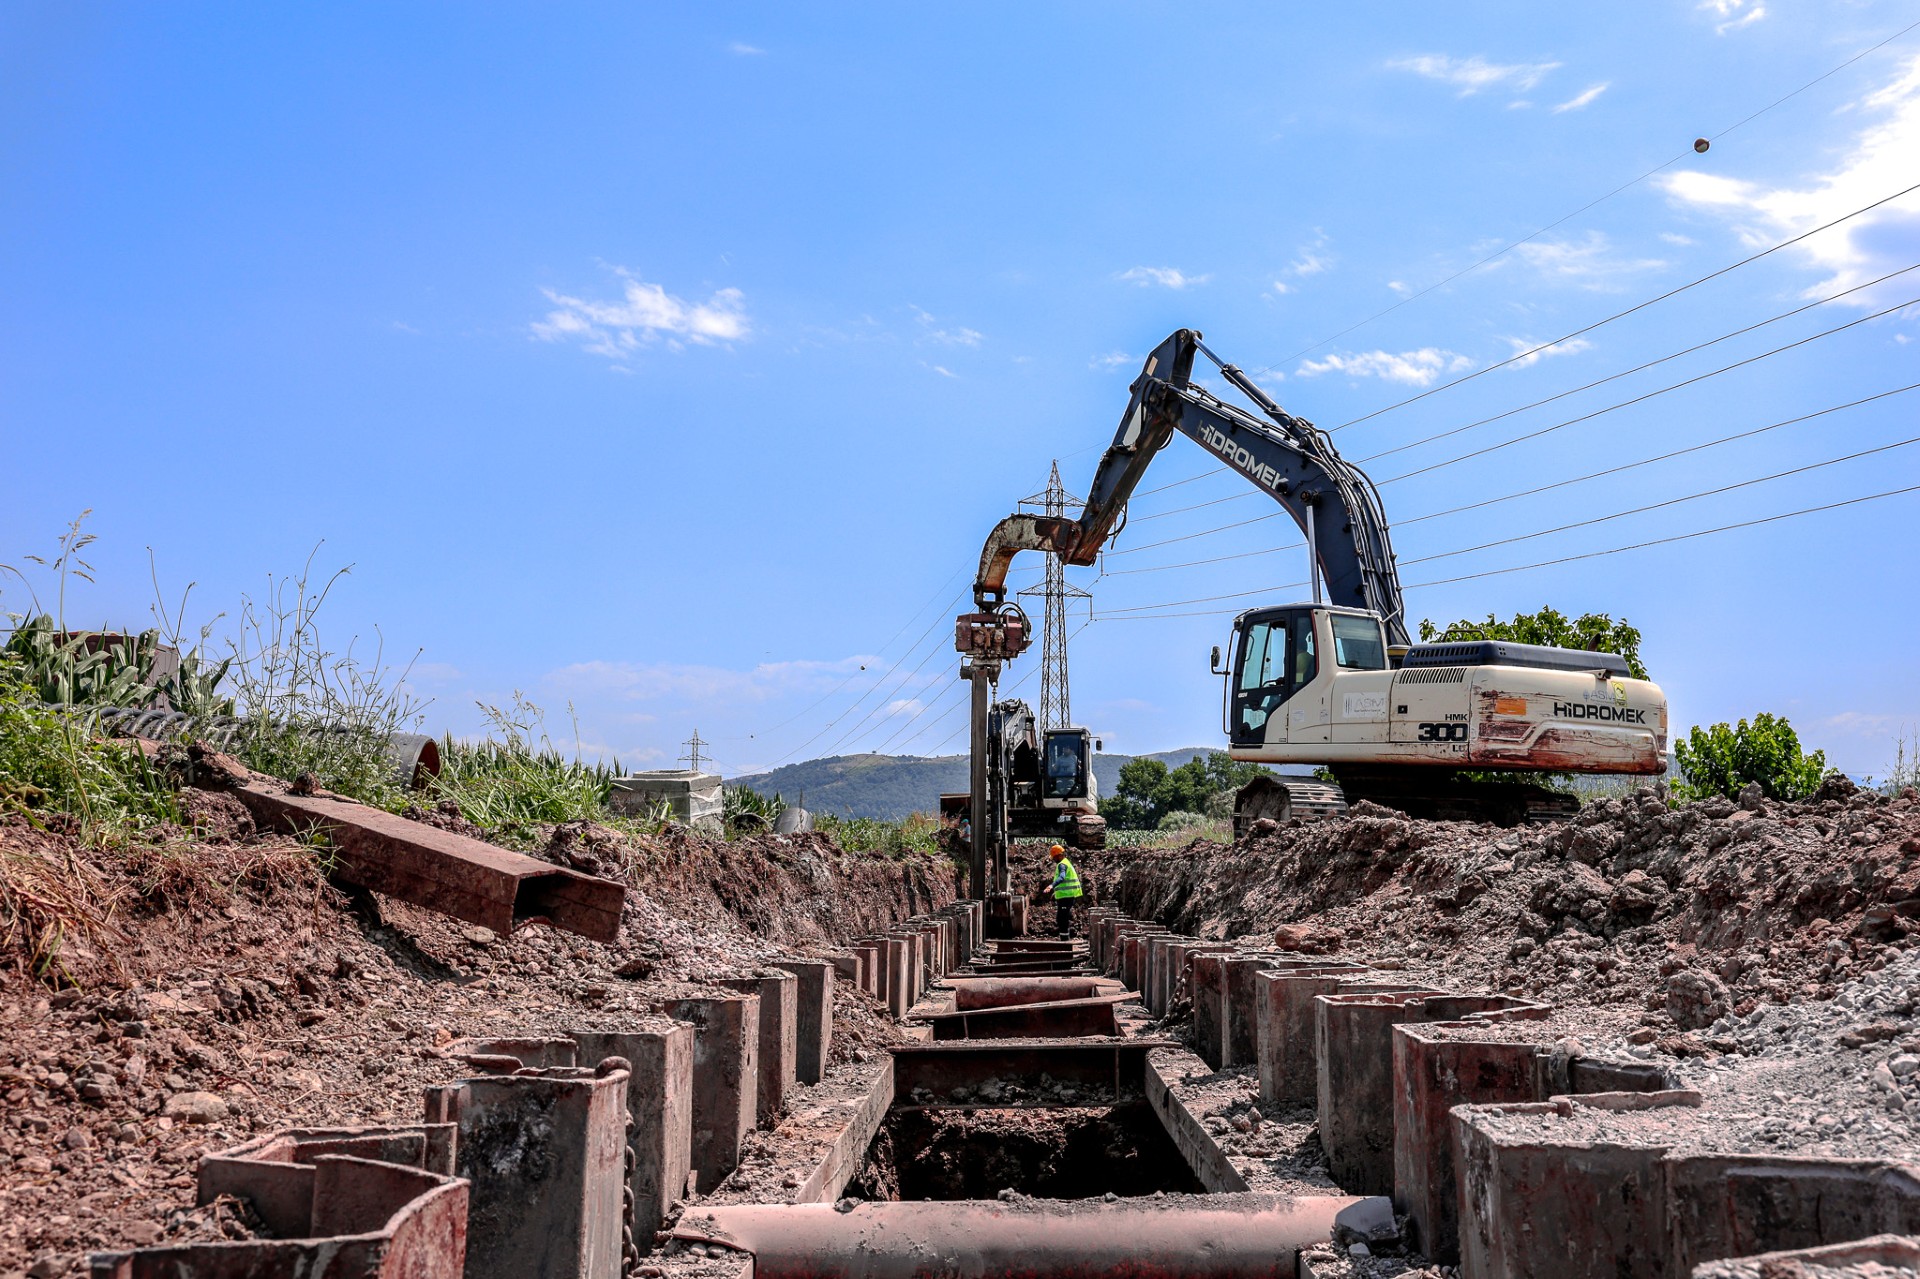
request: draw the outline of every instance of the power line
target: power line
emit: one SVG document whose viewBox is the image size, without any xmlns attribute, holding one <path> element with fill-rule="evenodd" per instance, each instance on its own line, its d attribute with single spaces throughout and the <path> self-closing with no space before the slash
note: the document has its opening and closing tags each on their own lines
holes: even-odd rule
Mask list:
<svg viewBox="0 0 1920 1279">
<path fill-rule="evenodd" d="M 1344 430 L 1532 357 L 1560 344 L 1593 331 L 1711 281 L 1920 189 L 1919 182 L 1862 207 L 1666 292 L 1551 340 L 1407 398 L 1328 429 L 1332 431 Z"/>
<path fill-rule="evenodd" d="M 1263 368 L 1259 372 L 1266 372 L 1313 352 L 1487 265 L 1583 213 L 1641 183 L 1686 158 L 1693 148 L 1688 148 L 1554 221 L 1503 247 L 1439 281 L 1403 298 L 1348 327 Z M 1920 21 L 1916 21 L 1873 45 L 1715 134 L 1707 135 L 1711 142 L 1727 136 L 1889 43 L 1920 26 Z"/>
<path fill-rule="evenodd" d="M 1616 474 L 1801 423 L 1920 388 L 1919 382 L 1846 403 L 1676 450 L 1548 484 L 1431 513 L 1397 520 L 1394 526 L 1399 527 L 1481 508 Z M 1121 572 L 1141 572 L 1153 570 L 1124 570 Z"/>
<path fill-rule="evenodd" d="M 1500 546 L 1523 542 L 1724 493 L 1920 443 L 1920 435 L 1911 438 L 1775 473 L 1585 520 L 1402 561 L 1402 566 L 1426 563 Z M 1104 609 L 1103 616 L 1110 618 L 1190 605 L 1271 594 L 1307 584 L 1302 582 L 1157 603 Z"/>
<path fill-rule="evenodd" d="M 1452 428 L 1360 458 L 1359 463 L 1371 462 L 1476 428 L 1591 389 L 1699 351 L 1868 288 L 1920 268 L 1920 263 L 1915 263 L 1867 282 L 1828 296 L 1712 339 L 1579 386 L 1465 425 Z"/>
<path fill-rule="evenodd" d="M 1245 498 L 1258 495 L 1253 491 L 1247 491 L 1232 494 L 1200 503 L 1132 518 L 1130 523 L 1143 523 L 1148 521 L 1186 513 L 1225 503 L 1241 500 Z"/>
<path fill-rule="evenodd" d="M 1755 478 L 1683 496 L 1551 528 L 1403 561 L 1403 566 L 1425 563 L 1604 523 L 1621 518 L 1730 492 L 1759 484 L 1920 443 L 1920 435 L 1900 441 Z"/>
<path fill-rule="evenodd" d="M 1763 525 L 1920 491 L 1920 484 L 1916 484 L 1782 513 L 1640 542 L 1518 565 L 1408 584 L 1410 589 L 1449 584 L 1543 568 L 1689 540 L 1715 534 Z M 1231 608 L 1176 612 L 1126 612 L 1122 610 L 1105 610 L 1102 621 L 1125 621 L 1204 616 L 1225 616 L 1242 610 Z M 1208 602 L 1203 600 L 1172 601 L 1159 607 L 1175 608 L 1188 603 Z M 1275 592 L 1305 584 L 1294 583 L 1266 589 Z"/>
<path fill-rule="evenodd" d="M 1245 558 L 1277 553 L 1286 550 L 1304 549 L 1305 543 L 1301 542 L 1226 555 L 1210 557 L 1202 560 L 1163 565 L 1157 565 L 1133 569 L 1114 570 L 1102 576 L 1123 576 L 1203 566 Z"/>
<path fill-rule="evenodd" d="M 816 709 L 841 691 L 866 669 L 863 663 L 844 680 L 801 711 L 778 724 L 764 731 L 770 734 L 784 728 Z M 930 600 L 915 611 L 901 627 L 881 645 L 876 654 L 883 653 L 923 614 L 928 606 L 937 601 L 946 589 L 965 572 L 964 568 L 957 571 L 944 583 Z"/>
<path fill-rule="evenodd" d="M 938 614 L 933 621 L 909 647 L 895 663 L 877 677 L 874 685 L 865 692 L 850 705 L 807 739 L 778 759 L 769 769 L 779 766 L 798 754 L 831 730 L 856 709 L 925 643 L 927 639 L 941 623 L 942 619 Z M 956 605 L 970 593 L 966 589 L 950 598 L 950 606 Z"/>
<path fill-rule="evenodd" d="M 1710 535 L 1773 523 L 1801 516 L 1833 510 L 1920 491 L 1920 484 L 1904 487 L 1774 515 L 1592 552 L 1561 557 L 1545 561 L 1411 584 L 1416 587 L 1450 584 L 1590 559 L 1689 540 Z"/>
<path fill-rule="evenodd" d="M 1103 552 L 1105 556 L 1111 558 L 1166 546 L 1277 518 L 1288 513 L 1283 510 L 1223 525 L 1219 525 L 1192 533 L 1138 546 Z"/>
<path fill-rule="evenodd" d="M 1562 429 L 1709 379 L 1858 326 L 1920 302 L 1919 296 L 1849 322 L 1721 367 L 1522 435 L 1378 481 L 1380 487 L 1432 472 L 1555 432 Z"/>
<path fill-rule="evenodd" d="M 1399 519 L 1394 522 L 1396 528 L 1482 508 L 1610 476 L 1816 419 L 1883 399 L 1920 389 L 1919 382 L 1816 411 L 1663 453 L 1546 484 L 1422 515 Z M 1107 571 L 1101 576 L 1114 577 L 1207 566 L 1235 560 L 1304 549 L 1304 543 L 1295 543 L 1171 564 Z"/>
<path fill-rule="evenodd" d="M 1709 371 L 1479 449 L 1472 450 L 1378 481 L 1380 487 L 1429 473 L 1556 432 L 1783 353 L 1893 313 L 1920 302 L 1919 296 L 1811 335 Z M 1281 510 L 1151 543 L 1106 552 L 1107 557 L 1116 557 L 1196 539 L 1278 518 L 1288 512 Z M 1114 570 L 1113 576 L 1125 575 L 1130 570 Z M 1208 560 L 1189 562 L 1187 566 L 1205 564 Z M 1509 496 L 1528 496 L 1525 492 Z"/>
<path fill-rule="evenodd" d="M 829 755 L 836 751 L 859 732 L 898 695 L 943 648 L 937 643 L 930 647 L 915 668 L 900 679 L 886 695 L 829 748 Z"/>
</svg>

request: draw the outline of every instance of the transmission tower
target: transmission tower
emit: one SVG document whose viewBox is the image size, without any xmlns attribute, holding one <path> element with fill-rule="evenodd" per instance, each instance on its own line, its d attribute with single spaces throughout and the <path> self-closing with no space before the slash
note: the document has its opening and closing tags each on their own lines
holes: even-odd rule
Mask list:
<svg viewBox="0 0 1920 1279">
<path fill-rule="evenodd" d="M 1066 611 L 1068 599 L 1092 599 L 1088 593 L 1067 583 L 1059 555 L 1047 554 L 1043 585 L 1018 592 L 1023 596 L 1038 594 L 1044 596 L 1042 676 L 1040 723 L 1042 731 L 1069 726 L 1072 722 L 1069 696 Z M 1066 493 L 1060 479 L 1057 460 L 1053 463 L 1046 492 L 1025 499 L 1023 505 L 1038 505 L 1047 516 L 1066 516 L 1069 506 L 1081 507 L 1082 501 Z"/>
<path fill-rule="evenodd" d="M 680 757 L 689 763 L 689 770 L 696 773 L 700 772 L 703 762 L 710 762 L 709 757 L 703 755 L 701 748 L 711 744 L 700 739 L 696 728 L 691 739 L 682 744 L 688 747 L 689 753 Z"/>
</svg>

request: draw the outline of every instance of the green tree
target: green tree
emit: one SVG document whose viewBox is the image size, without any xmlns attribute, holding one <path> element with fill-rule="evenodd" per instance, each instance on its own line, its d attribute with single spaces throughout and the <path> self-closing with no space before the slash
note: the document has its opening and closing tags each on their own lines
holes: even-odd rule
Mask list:
<svg viewBox="0 0 1920 1279">
<path fill-rule="evenodd" d="M 1503 621 L 1490 614 L 1484 621 L 1458 620 L 1442 628 L 1429 620 L 1422 620 L 1419 631 L 1422 642 L 1497 640 L 1612 653 L 1625 657 L 1632 677 L 1649 678 L 1639 654 L 1642 633 L 1623 618 L 1617 621 L 1608 614 L 1589 613 L 1572 620 L 1550 606 L 1530 614 L 1516 614 L 1510 621 Z"/>
<path fill-rule="evenodd" d="M 1163 817 L 1176 812 L 1203 814 L 1209 811 L 1209 802 L 1222 794 L 1230 793 L 1267 770 L 1261 765 L 1235 761 L 1226 752 L 1214 751 L 1171 769 L 1163 761 L 1142 757 L 1123 765 L 1114 795 L 1100 803 L 1101 814 L 1115 827 L 1133 829 L 1157 829 Z"/>
<path fill-rule="evenodd" d="M 1749 783 L 1758 783 L 1768 798 L 1779 800 L 1801 799 L 1812 793 L 1828 773 L 1823 752 L 1805 753 L 1793 728 L 1786 719 L 1760 712 L 1750 724 L 1744 718 L 1732 727 L 1722 721 L 1707 728 L 1693 727 L 1686 739 L 1675 742 L 1675 752 L 1683 778 L 1673 788 L 1682 798 L 1697 799 L 1717 794 L 1735 798 Z"/>
</svg>

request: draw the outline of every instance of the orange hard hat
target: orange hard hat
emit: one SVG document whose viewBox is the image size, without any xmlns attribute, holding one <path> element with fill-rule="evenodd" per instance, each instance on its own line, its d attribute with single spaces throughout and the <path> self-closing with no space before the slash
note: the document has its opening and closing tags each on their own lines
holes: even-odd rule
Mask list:
<svg viewBox="0 0 1920 1279">
<path fill-rule="evenodd" d="M 1060 859 L 1065 857 L 1065 849 L 1060 844 L 1053 844 L 1050 849 L 1050 856 L 1055 859 Z"/>
</svg>

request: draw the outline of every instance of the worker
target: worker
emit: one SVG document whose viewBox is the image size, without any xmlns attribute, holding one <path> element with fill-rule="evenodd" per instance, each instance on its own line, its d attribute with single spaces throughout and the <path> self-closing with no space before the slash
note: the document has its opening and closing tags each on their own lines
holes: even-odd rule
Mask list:
<svg viewBox="0 0 1920 1279">
<path fill-rule="evenodd" d="M 1043 891 L 1052 897 L 1056 906 L 1057 934 L 1063 939 L 1071 936 L 1074 910 L 1080 903 L 1083 891 L 1078 873 L 1062 845 L 1055 844 L 1050 847 L 1050 856 L 1054 864 L 1054 878 Z"/>
</svg>

